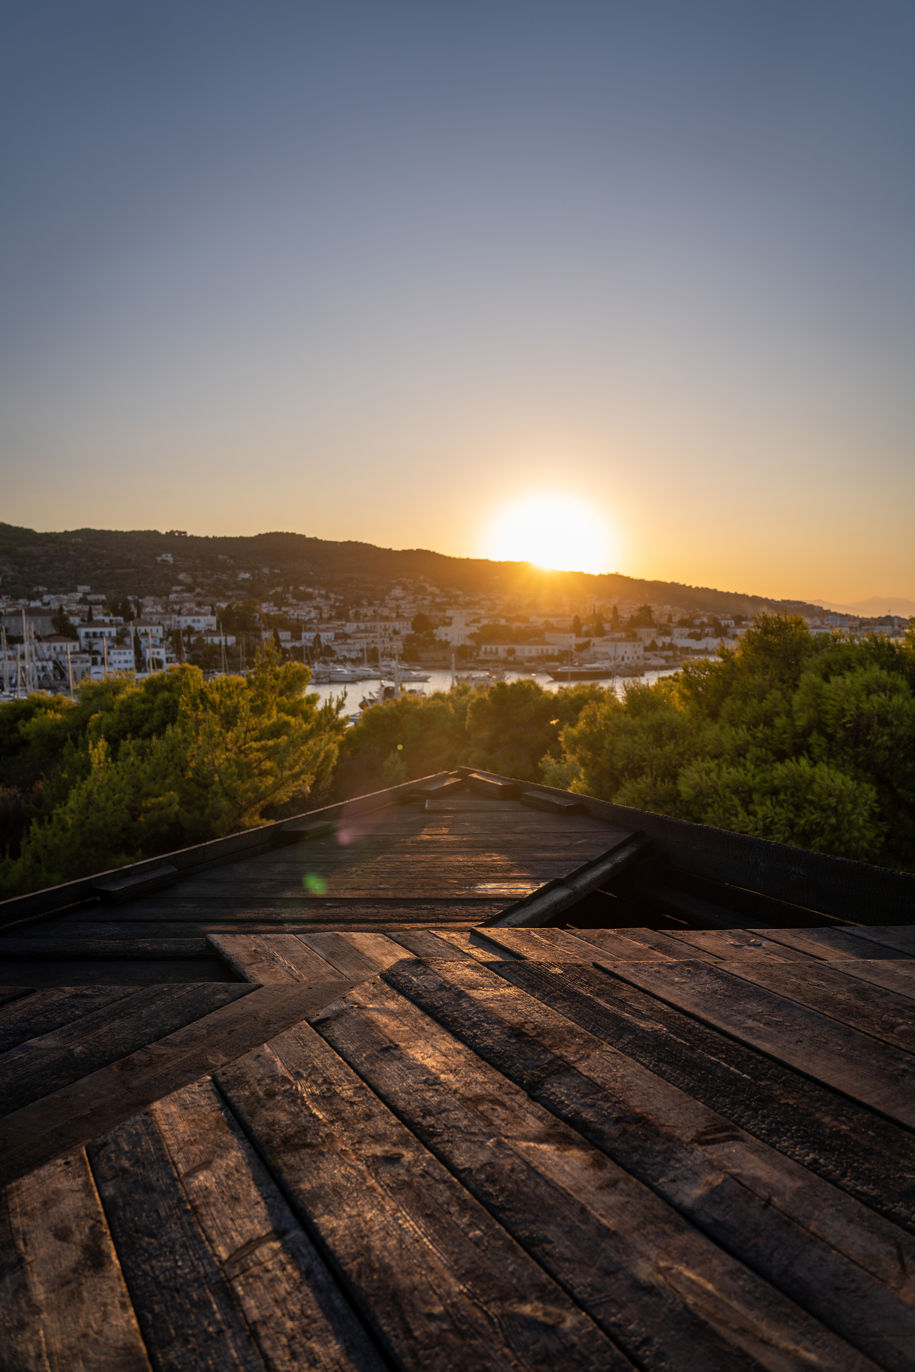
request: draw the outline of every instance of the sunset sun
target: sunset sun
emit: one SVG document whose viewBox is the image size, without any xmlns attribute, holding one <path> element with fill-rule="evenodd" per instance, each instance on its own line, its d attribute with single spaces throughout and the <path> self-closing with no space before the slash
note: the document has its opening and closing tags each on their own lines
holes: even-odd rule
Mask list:
<svg viewBox="0 0 915 1372">
<path fill-rule="evenodd" d="M 563 494 L 543 493 L 526 497 L 500 509 L 488 528 L 485 544 L 486 556 L 499 561 L 527 561 L 543 568 L 603 573 L 616 570 L 618 561 L 617 541 L 605 519 L 595 507 L 579 498 Z"/>
</svg>

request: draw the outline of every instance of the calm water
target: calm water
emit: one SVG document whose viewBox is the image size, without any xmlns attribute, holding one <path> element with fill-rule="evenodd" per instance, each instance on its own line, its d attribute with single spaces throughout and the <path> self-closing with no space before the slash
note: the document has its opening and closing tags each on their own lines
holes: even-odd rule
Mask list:
<svg viewBox="0 0 915 1372">
<path fill-rule="evenodd" d="M 506 673 L 505 680 L 510 681 L 532 679 L 548 691 L 557 691 L 576 684 L 597 685 L 614 691 L 621 697 L 627 685 L 635 681 L 654 684 L 660 677 L 670 674 L 670 669 L 653 669 L 636 678 L 610 678 L 582 683 L 552 682 L 546 673 Z M 351 683 L 335 683 L 310 686 L 309 691 L 317 693 L 322 703 L 330 697 L 343 698 L 345 713 L 350 714 L 358 710 L 363 698 L 377 691 L 380 679 L 376 676 Z M 405 683 L 405 688 L 427 695 L 439 691 L 449 691 L 451 684 L 451 670 L 447 669 L 433 670 L 429 670 L 429 681 L 422 683 Z"/>
</svg>

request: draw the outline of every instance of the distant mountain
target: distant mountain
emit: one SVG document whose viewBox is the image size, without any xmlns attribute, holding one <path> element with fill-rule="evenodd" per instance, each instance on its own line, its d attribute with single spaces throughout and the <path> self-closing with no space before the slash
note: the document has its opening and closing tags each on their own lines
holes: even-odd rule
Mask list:
<svg viewBox="0 0 915 1372">
<path fill-rule="evenodd" d="M 864 600 L 852 603 L 836 602 L 827 599 L 822 602 L 826 608 L 853 615 L 876 618 L 888 615 L 893 615 L 908 618 L 915 617 L 915 601 L 903 597 L 893 596 L 872 596 Z"/>
<path fill-rule="evenodd" d="M 819 607 L 807 602 L 776 600 L 754 595 L 611 574 L 545 571 L 524 563 L 450 557 L 424 549 L 394 550 L 359 542 L 324 540 L 294 533 L 271 532 L 249 537 L 202 537 L 178 531 L 115 531 L 87 529 L 46 534 L 0 522 L 0 592 L 24 597 L 36 594 L 39 588 L 56 595 L 88 584 L 93 591 L 120 596 L 161 595 L 182 584 L 214 599 L 268 598 L 273 594 L 302 587 L 328 587 L 354 598 L 376 596 L 399 581 L 421 580 L 442 591 L 526 599 L 563 596 L 586 606 L 589 602 L 653 604 L 724 616 L 778 612 L 815 614 Z"/>
</svg>

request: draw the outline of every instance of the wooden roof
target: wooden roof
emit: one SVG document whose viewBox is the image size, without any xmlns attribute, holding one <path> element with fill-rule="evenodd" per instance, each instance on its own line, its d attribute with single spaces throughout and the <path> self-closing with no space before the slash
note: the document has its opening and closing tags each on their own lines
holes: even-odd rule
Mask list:
<svg viewBox="0 0 915 1372">
<path fill-rule="evenodd" d="M 147 863 L 127 874 L 124 903 L 103 900 L 105 881 L 28 904 L 8 903 L 0 1010 L 0 1364 L 11 1369 L 254 1368 L 915 1368 L 915 932 L 900 916 L 904 878 L 855 925 L 792 894 L 777 853 L 757 854 L 769 888 L 740 888 L 723 865 L 721 836 L 699 834 L 693 879 L 654 826 L 649 849 L 617 810 L 573 809 L 541 787 L 525 801 L 510 782 L 463 776 L 410 804 L 373 804 L 293 822 L 278 845 L 177 856 L 165 878 Z M 838 863 L 835 887 L 866 891 L 866 872 Z M 510 927 L 548 911 L 576 927 Z M 818 892 L 833 879 L 818 859 Z M 669 912 L 638 926 L 637 911 Z M 594 927 L 610 908 L 619 927 Z"/>
</svg>

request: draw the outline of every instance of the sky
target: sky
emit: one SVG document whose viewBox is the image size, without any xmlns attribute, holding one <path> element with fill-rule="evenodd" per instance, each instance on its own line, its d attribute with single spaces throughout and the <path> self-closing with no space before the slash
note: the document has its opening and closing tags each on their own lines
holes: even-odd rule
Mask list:
<svg viewBox="0 0 915 1372">
<path fill-rule="evenodd" d="M 303 0 L 7 0 L 0 8 L 0 521 L 37 528 L 180 528 L 203 535 L 282 530 L 467 556 L 538 556 L 600 569 L 778 597 L 852 602 L 874 595 L 915 597 L 915 6 L 907 0 Z M 533 505 L 541 511 L 529 555 L 499 537 Z"/>
</svg>

